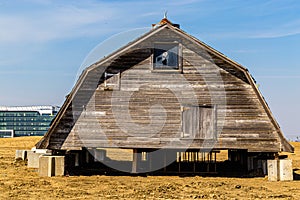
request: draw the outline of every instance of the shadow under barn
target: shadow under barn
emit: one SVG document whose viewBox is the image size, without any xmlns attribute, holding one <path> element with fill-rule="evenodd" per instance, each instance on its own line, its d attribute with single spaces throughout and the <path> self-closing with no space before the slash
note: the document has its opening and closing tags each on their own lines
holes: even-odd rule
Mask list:
<svg viewBox="0 0 300 200">
<path fill-rule="evenodd" d="M 200 175 L 203 176 L 215 176 L 238 177 L 254 177 L 267 175 L 267 159 L 275 159 L 275 153 L 255 153 L 247 152 L 247 150 L 225 150 L 201 151 L 197 150 L 163 149 L 125 149 L 109 148 L 107 149 L 93 148 L 78 151 L 56 152 L 56 154 L 63 154 L 66 156 L 65 163 L 65 171 L 66 175 L 128 175 L 133 176 L 137 175 L 141 176 L 154 175 L 167 175 L 190 176 Z"/>
</svg>

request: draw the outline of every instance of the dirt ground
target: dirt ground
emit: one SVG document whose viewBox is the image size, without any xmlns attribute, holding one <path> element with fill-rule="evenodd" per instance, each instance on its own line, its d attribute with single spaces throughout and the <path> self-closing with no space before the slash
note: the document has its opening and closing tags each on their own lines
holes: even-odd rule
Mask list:
<svg viewBox="0 0 300 200">
<path fill-rule="evenodd" d="M 205 177 L 197 176 L 189 177 L 167 176 L 150 176 L 146 177 L 120 176 L 78 176 L 42 178 L 38 176 L 37 170 L 32 169 L 28 169 L 23 162 L 14 162 L 15 149 L 30 149 L 41 137 L 23 137 L 21 138 L 0 138 L 0 199 L 80 199 L 244 199 L 300 199 L 300 180 L 288 182 L 270 182 L 266 178 L 239 178 Z M 296 149 L 295 153 L 288 155 L 293 161 L 293 167 L 296 173 L 300 175 L 300 143 L 292 143 Z"/>
</svg>

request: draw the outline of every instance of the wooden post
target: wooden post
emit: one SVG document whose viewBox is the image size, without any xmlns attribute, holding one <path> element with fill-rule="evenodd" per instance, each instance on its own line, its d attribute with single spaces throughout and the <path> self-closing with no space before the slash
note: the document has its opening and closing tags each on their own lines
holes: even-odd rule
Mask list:
<svg viewBox="0 0 300 200">
<path fill-rule="evenodd" d="M 193 160 L 193 173 L 197 172 L 196 171 L 196 162 L 194 158 Z M 194 153 L 193 153 L 194 155 L 196 154 Z"/>
<path fill-rule="evenodd" d="M 78 167 L 80 164 L 80 157 L 79 152 L 76 152 L 75 155 L 75 167 Z"/>
<path fill-rule="evenodd" d="M 181 171 L 181 165 L 180 167 L 181 163 L 181 152 L 179 152 L 179 156 L 178 160 L 179 158 L 178 169 L 179 174 Z"/>
<path fill-rule="evenodd" d="M 137 149 L 133 149 L 133 154 L 132 169 L 132 173 L 137 173 L 138 161 L 138 153 Z"/>
<path fill-rule="evenodd" d="M 150 152 L 149 154 L 148 152 L 149 166 L 149 171 L 152 171 L 152 152 Z"/>
<path fill-rule="evenodd" d="M 90 155 L 88 150 L 86 148 L 85 153 L 85 163 L 88 164 L 89 164 L 90 160 Z"/>
<path fill-rule="evenodd" d="M 217 172 L 217 167 L 216 158 L 216 154 L 218 153 L 214 152 L 214 157 L 215 155 L 214 160 L 214 164 L 215 172 Z"/>
<path fill-rule="evenodd" d="M 167 169 L 167 168 L 166 164 L 167 166 L 166 154 L 167 154 L 167 150 L 163 150 L 164 154 L 163 152 L 164 158 L 164 173 L 166 173 Z"/>
<path fill-rule="evenodd" d="M 210 158 L 211 153 L 209 151 L 207 154 L 208 157 L 207 160 L 208 158 L 207 163 L 207 172 L 211 171 L 210 170 L 210 164 L 211 156 Z"/>
</svg>

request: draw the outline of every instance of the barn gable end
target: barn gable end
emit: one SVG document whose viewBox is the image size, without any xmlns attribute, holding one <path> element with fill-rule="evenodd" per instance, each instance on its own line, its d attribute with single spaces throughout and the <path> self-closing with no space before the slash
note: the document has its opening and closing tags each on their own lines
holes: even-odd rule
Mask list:
<svg viewBox="0 0 300 200">
<path fill-rule="evenodd" d="M 103 59 L 85 69 L 71 92 L 67 97 L 48 132 L 36 146 L 38 148 L 45 148 L 57 150 L 80 150 L 84 148 L 104 148 L 115 147 L 135 149 L 140 148 L 158 149 L 163 148 L 175 149 L 186 143 L 190 149 L 245 149 L 249 152 L 278 152 L 282 151 L 293 152 L 293 147 L 286 141 L 275 119 L 247 69 L 200 41 L 167 22 L 153 29 L 149 32 Z M 173 69 L 156 69 L 153 63 L 155 59 L 160 62 L 155 53 L 155 45 L 160 45 L 177 51 L 178 56 Z M 152 111 L 154 114 L 154 118 L 149 117 Z"/>
</svg>

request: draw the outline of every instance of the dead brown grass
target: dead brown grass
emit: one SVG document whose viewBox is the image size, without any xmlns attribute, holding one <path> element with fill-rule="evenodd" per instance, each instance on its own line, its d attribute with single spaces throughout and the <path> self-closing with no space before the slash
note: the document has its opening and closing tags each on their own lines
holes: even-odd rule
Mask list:
<svg viewBox="0 0 300 200">
<path fill-rule="evenodd" d="M 198 199 L 295 199 L 299 199 L 300 195 L 300 181 L 284 182 L 268 182 L 266 178 L 234 178 L 202 177 L 198 176 L 192 177 L 162 176 L 135 177 L 125 176 L 88 176 L 57 177 L 45 178 L 39 177 L 35 170 L 29 169 L 21 162 L 14 162 L 15 149 L 29 149 L 41 138 L 37 137 L 22 137 L 24 138 L 4 139 L 0 139 L 0 199 L 41 199 L 45 200 L 50 199 Z M 293 165 L 295 169 L 300 169 L 300 143 L 293 143 L 296 149 L 295 153 L 289 155 L 293 160 Z"/>
</svg>

